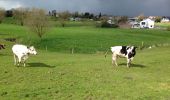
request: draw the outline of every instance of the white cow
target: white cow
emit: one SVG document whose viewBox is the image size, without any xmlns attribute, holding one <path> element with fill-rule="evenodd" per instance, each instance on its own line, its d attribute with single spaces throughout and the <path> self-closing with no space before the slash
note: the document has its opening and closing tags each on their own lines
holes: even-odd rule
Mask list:
<svg viewBox="0 0 170 100">
<path fill-rule="evenodd" d="M 136 50 L 134 50 L 138 47 L 132 46 L 113 46 L 115 47 L 111 47 L 112 55 L 112 62 L 113 66 L 115 64 L 117 67 L 118 65 L 116 61 L 118 57 L 123 57 L 127 59 L 127 67 L 129 67 L 131 63 L 131 62 L 133 59 L 136 53 Z M 106 55 L 108 51 L 107 51 L 105 55 L 106 58 Z"/>
<path fill-rule="evenodd" d="M 20 63 L 23 63 L 24 64 L 24 68 L 25 66 L 26 59 L 27 59 L 29 54 L 37 55 L 37 53 L 34 47 L 33 46 L 29 47 L 28 47 L 24 45 L 19 44 L 15 44 L 14 46 L 13 44 L 12 51 L 14 55 L 14 65 L 18 65 L 18 67 Z"/>
</svg>

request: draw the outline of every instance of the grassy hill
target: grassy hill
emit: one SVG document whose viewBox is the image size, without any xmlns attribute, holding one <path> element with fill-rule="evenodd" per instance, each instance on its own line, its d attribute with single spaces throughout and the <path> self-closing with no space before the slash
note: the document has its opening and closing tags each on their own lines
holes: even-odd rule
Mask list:
<svg viewBox="0 0 170 100">
<path fill-rule="evenodd" d="M 71 27 L 64 27 L 66 28 L 60 27 L 56 27 L 51 29 L 48 33 L 43 36 L 43 39 L 40 40 L 35 34 L 31 32 L 25 27 L 18 26 L 5 24 L 1 24 L 0 27 L 1 40 L 4 38 L 15 38 L 17 39 L 17 43 L 23 43 L 29 45 L 33 45 L 39 49 L 52 51 L 59 52 L 65 52 L 69 53 L 73 48 L 75 53 L 92 53 L 101 52 L 105 51 L 112 46 L 117 45 L 130 45 L 141 46 L 142 42 L 144 42 L 144 45 L 147 46 L 162 44 L 166 44 L 170 43 L 170 35 L 169 31 L 157 30 L 134 29 L 116 29 L 98 28 L 91 26 Z"/>
<path fill-rule="evenodd" d="M 71 27 L 64 27 L 66 28 L 58 27 L 52 28 L 41 40 L 34 34 L 29 31 L 26 27 L 6 24 L 0 24 L 0 43 L 6 43 L 6 50 L 0 50 L 0 100 L 66 100 L 70 99 L 75 100 L 142 100 L 168 100 L 170 97 L 170 55 L 170 46 L 168 46 L 170 42 L 170 32 L 163 30 L 156 30 L 122 29 L 102 29 L 91 26 Z M 130 69 L 126 68 L 126 63 L 125 59 L 118 59 L 119 67 L 113 67 L 111 63 L 111 53 L 105 59 L 103 54 L 110 46 L 119 45 L 130 45 L 128 44 L 139 46 L 143 40 L 145 46 L 167 44 L 167 46 L 156 47 L 150 49 L 138 50 L 132 65 Z M 13 56 L 11 51 L 11 47 L 15 43 L 3 40 L 6 38 L 17 38 L 17 43 L 21 43 L 29 45 L 33 45 L 37 48 L 38 54 L 37 56 L 32 56 L 28 59 L 26 67 L 17 67 L 13 65 Z M 74 48 L 74 54 L 71 54 L 71 49 Z"/>
</svg>

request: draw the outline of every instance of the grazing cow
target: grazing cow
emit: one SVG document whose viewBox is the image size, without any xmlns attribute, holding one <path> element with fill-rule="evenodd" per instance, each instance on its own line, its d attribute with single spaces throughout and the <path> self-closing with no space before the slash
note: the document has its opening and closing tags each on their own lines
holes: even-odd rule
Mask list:
<svg viewBox="0 0 170 100">
<path fill-rule="evenodd" d="M 133 59 L 136 53 L 136 48 L 138 47 L 132 46 L 113 46 L 115 47 L 111 47 L 112 55 L 112 62 L 113 66 L 115 64 L 117 67 L 118 65 L 116 61 L 118 57 L 123 57 L 127 59 L 127 67 L 129 67 L 131 63 L 131 62 Z M 107 51 L 105 55 L 106 58 L 106 55 L 108 51 Z"/>
<path fill-rule="evenodd" d="M 24 65 L 25 68 L 25 64 L 26 60 L 30 54 L 36 55 L 37 53 L 34 47 L 33 46 L 29 47 L 28 47 L 24 45 L 19 44 L 15 44 L 14 46 L 13 44 L 12 51 L 14 55 L 14 65 L 18 65 L 18 67 L 20 63 L 23 63 Z"/>
<path fill-rule="evenodd" d="M 0 44 L 0 50 L 3 49 L 5 49 L 5 45 L 4 44 Z"/>
</svg>

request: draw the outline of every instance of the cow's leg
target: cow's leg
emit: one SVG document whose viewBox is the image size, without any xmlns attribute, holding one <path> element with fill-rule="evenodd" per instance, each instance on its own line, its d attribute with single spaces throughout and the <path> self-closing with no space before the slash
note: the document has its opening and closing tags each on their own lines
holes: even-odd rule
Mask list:
<svg viewBox="0 0 170 100">
<path fill-rule="evenodd" d="M 22 62 L 24 67 L 25 67 L 26 63 L 25 65 L 25 61 L 24 58 Z"/>
<path fill-rule="evenodd" d="M 14 54 L 14 65 L 20 66 L 19 65 L 19 63 L 18 56 Z"/>
<path fill-rule="evenodd" d="M 25 65 L 26 61 L 23 57 L 23 64 L 24 68 L 26 65 L 26 63 Z"/>
<path fill-rule="evenodd" d="M 127 67 L 129 68 L 131 63 L 131 59 L 127 58 Z"/>
<path fill-rule="evenodd" d="M 14 65 L 16 65 L 17 61 L 16 55 L 14 53 Z"/>
<path fill-rule="evenodd" d="M 26 54 L 24 57 L 23 55 L 23 59 L 22 57 L 24 68 L 26 65 L 26 60 L 28 57 Z"/>
<path fill-rule="evenodd" d="M 20 61 L 21 65 L 23 65 L 25 68 L 25 62 L 24 57 L 25 56 L 21 57 L 21 63 Z"/>
<path fill-rule="evenodd" d="M 117 67 L 118 66 L 117 61 L 116 63 L 117 57 L 115 54 L 112 54 L 112 63 L 114 67 L 114 63 Z"/>
<path fill-rule="evenodd" d="M 20 64 L 22 59 L 19 55 L 18 60 L 18 67 Z"/>
<path fill-rule="evenodd" d="M 24 68 L 26 65 L 24 61 L 24 63 Z"/>
</svg>

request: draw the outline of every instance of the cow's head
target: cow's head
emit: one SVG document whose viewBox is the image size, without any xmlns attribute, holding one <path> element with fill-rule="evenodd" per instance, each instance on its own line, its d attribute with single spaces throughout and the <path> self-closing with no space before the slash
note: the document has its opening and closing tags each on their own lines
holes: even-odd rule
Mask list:
<svg viewBox="0 0 170 100">
<path fill-rule="evenodd" d="M 127 51 L 128 51 L 128 58 L 131 59 L 132 58 L 133 60 L 133 56 L 134 57 L 136 53 L 136 48 L 138 47 L 132 46 L 130 47 L 129 47 Z"/>
<path fill-rule="evenodd" d="M 37 53 L 34 47 L 35 46 L 32 46 L 28 48 L 29 55 L 30 54 L 37 55 Z"/>
</svg>

